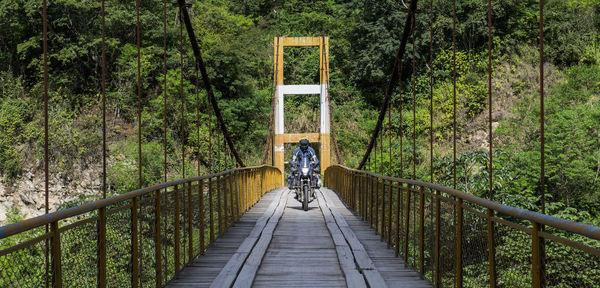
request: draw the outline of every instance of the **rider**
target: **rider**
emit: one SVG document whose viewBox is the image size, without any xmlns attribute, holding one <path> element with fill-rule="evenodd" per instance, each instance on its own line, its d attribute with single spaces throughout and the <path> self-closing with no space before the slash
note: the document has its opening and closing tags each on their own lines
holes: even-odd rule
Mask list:
<svg viewBox="0 0 600 288">
<path fill-rule="evenodd" d="M 288 176 L 288 184 L 291 189 L 293 181 L 296 173 L 298 169 L 298 163 L 302 158 L 307 156 L 314 162 L 314 166 L 313 171 L 316 173 L 320 173 L 320 163 L 313 148 L 309 146 L 310 143 L 308 139 L 304 138 L 299 141 L 299 146 L 294 150 L 292 159 L 289 163 L 291 168 L 291 175 Z M 317 174 L 318 183 L 320 184 L 320 178 Z"/>
</svg>

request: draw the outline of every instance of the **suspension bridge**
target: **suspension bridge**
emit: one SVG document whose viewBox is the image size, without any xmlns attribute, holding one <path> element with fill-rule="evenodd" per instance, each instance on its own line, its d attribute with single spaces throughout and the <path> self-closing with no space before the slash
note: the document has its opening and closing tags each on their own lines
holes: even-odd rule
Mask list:
<svg viewBox="0 0 600 288">
<path fill-rule="evenodd" d="M 390 117 L 391 96 L 400 82 L 416 70 L 401 67 L 409 40 L 414 44 L 415 13 L 426 11 L 413 0 L 407 8 L 407 17 L 392 73 L 375 129 L 357 169 L 345 167 L 335 137 L 329 96 L 329 37 L 277 37 L 274 39 L 274 91 L 273 91 L 272 114 L 261 164 L 247 167 L 237 151 L 214 95 L 185 1 L 177 1 L 182 33 L 184 25 L 196 60 L 197 81 L 203 81 L 226 148 L 239 167 L 206 175 L 183 178 L 142 188 L 142 160 L 138 159 L 139 190 L 106 198 L 106 96 L 103 82 L 103 200 L 47 214 L 0 227 L 0 241 L 12 241 L 8 248 L 0 250 L 0 262 L 6 268 L 0 271 L 0 287 L 566 287 L 548 276 L 548 271 L 562 268 L 573 263 L 556 263 L 546 247 L 556 247 L 563 254 L 577 255 L 576 261 L 584 261 L 589 268 L 600 266 L 600 228 L 493 202 L 492 128 L 491 1 L 488 1 L 489 63 L 489 198 L 485 199 L 434 183 L 417 180 L 413 166 L 413 180 L 382 175 L 376 153 L 382 155 L 386 112 Z M 284 145 L 305 137 L 319 144 L 325 186 L 316 191 L 316 198 L 305 212 L 285 186 Z M 283 85 L 283 49 L 296 46 L 318 46 L 320 52 L 320 84 Z M 285 133 L 283 104 L 286 95 L 303 94 L 320 96 L 320 131 L 298 134 Z M 43 1 L 44 101 L 45 101 L 45 192 L 48 200 L 48 70 L 47 69 L 47 4 Z M 543 17 L 540 17 L 541 186 L 544 207 Z M 140 1 L 137 1 L 138 100 L 142 89 L 140 82 Z M 501 243 L 497 234 L 511 235 L 514 243 Z M 597 286 L 598 282 L 573 282 L 578 287 Z M 454 122 L 454 170 L 456 170 L 456 122 Z M 138 133 L 142 134 L 141 110 L 138 104 Z M 507 245 L 519 250 L 519 255 L 507 255 Z M 431 122 L 434 117 L 433 99 L 430 103 Z M 433 136 L 430 137 L 430 155 L 433 158 Z M 167 3 L 164 2 L 165 34 Z M 104 19 L 104 1 L 102 1 L 102 19 Z M 104 60 L 104 26 L 102 43 Z M 540 4 L 540 16 L 543 15 L 543 5 Z M 105 61 L 101 64 L 105 76 Z"/>
</svg>

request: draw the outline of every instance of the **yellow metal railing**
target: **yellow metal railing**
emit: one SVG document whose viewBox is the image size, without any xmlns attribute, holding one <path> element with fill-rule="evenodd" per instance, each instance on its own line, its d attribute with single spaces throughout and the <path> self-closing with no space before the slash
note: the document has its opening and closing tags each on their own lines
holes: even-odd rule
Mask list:
<svg viewBox="0 0 600 288">
<path fill-rule="evenodd" d="M 91 203 L 29 219 L 0 228 L 0 287 L 161 287 L 171 279 L 187 264 L 201 254 L 245 212 L 257 202 L 265 192 L 281 186 L 281 171 L 271 165 L 228 170 L 214 174 L 183 179 L 152 186 Z"/>
<path fill-rule="evenodd" d="M 436 184 L 378 175 L 372 172 L 357 170 L 335 165 L 325 171 L 325 184 L 336 191 L 350 207 L 360 214 L 395 251 L 397 257 L 401 255 L 406 263 L 432 282 L 437 287 L 598 287 L 600 280 L 600 227 L 588 225 L 500 204 Z"/>
</svg>

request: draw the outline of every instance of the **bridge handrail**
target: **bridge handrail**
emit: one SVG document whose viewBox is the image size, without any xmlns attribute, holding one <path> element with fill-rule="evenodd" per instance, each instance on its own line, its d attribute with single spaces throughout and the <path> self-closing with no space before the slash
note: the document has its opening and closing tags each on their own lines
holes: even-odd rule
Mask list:
<svg viewBox="0 0 600 288">
<path fill-rule="evenodd" d="M 189 183 L 226 175 L 238 171 L 256 170 L 262 168 L 270 168 L 279 170 L 278 168 L 268 165 L 261 165 L 248 167 L 231 169 L 211 174 L 204 175 L 185 178 L 162 183 L 128 192 L 104 199 L 98 200 L 82 205 L 65 209 L 27 219 L 19 222 L 13 223 L 0 227 L 0 240 L 35 228 L 44 226 L 54 222 L 80 215 L 124 201 L 129 200 L 142 195 L 178 185 Z"/>
<path fill-rule="evenodd" d="M 93 286 L 96 282 L 98 287 L 147 286 L 161 287 L 176 275 L 182 267 L 190 263 L 231 226 L 238 218 L 259 201 L 264 193 L 281 186 L 281 171 L 274 166 L 264 165 L 231 169 L 216 173 L 186 178 L 158 184 L 87 204 L 54 212 L 0 227 L 0 287 L 42 287 L 51 283 L 52 287 L 73 286 Z"/>
<path fill-rule="evenodd" d="M 331 167 L 336 166 L 345 169 L 354 173 L 370 175 L 385 180 L 399 182 L 428 188 L 452 195 L 467 201 L 484 207 L 506 215 L 511 216 L 549 226 L 569 232 L 579 234 L 595 240 L 600 240 L 600 227 L 578 222 L 568 220 L 528 210 L 509 206 L 468 194 L 458 190 L 432 183 L 409 179 L 400 178 L 382 175 L 369 171 L 359 170 L 339 165 L 332 165 Z"/>
<path fill-rule="evenodd" d="M 435 287 L 446 286 L 452 283 L 457 287 L 463 287 L 463 282 L 476 287 L 494 287 L 506 285 L 510 287 L 595 287 L 600 280 L 600 227 L 572 221 L 498 203 L 433 183 L 387 176 L 334 164 L 325 171 L 325 185 L 335 190 L 342 199 L 363 218 L 390 247 L 394 247 L 396 256 L 402 255 L 405 263 L 433 282 Z M 570 272 L 556 267 L 569 267 Z"/>
</svg>

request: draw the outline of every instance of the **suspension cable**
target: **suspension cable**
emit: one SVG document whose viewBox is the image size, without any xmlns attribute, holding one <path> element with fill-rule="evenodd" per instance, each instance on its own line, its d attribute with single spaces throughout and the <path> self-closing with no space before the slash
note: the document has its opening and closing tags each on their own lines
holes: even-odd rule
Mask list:
<svg viewBox="0 0 600 288">
<path fill-rule="evenodd" d="M 492 11 L 491 0 L 488 0 L 487 20 L 488 28 L 488 117 L 489 151 L 489 200 L 493 201 L 494 196 L 493 185 L 493 147 L 492 112 L 492 70 Z M 488 236 L 488 256 L 490 279 L 490 287 L 496 287 L 495 255 L 495 245 L 494 241 L 495 235 L 494 223 L 492 219 L 494 216 L 494 212 L 492 209 L 488 209 L 487 214 Z"/>
<path fill-rule="evenodd" d="M 207 101 L 209 116 L 208 126 L 209 134 L 209 144 L 208 142 L 209 148 L 209 173 L 213 173 L 213 161 L 214 163 L 213 154 L 213 129 L 212 125 L 213 113 L 212 107 L 208 102 L 211 100 L 207 99 Z"/>
<path fill-rule="evenodd" d="M 142 188 L 143 184 L 142 171 L 142 151 L 141 142 L 142 136 L 141 103 L 141 45 L 141 34 L 140 11 L 140 0 L 136 0 L 136 26 L 137 48 L 137 88 L 138 104 L 137 110 L 138 122 L 138 188 Z"/>
<path fill-rule="evenodd" d="M 43 10 L 42 14 L 43 18 L 42 24 L 43 32 L 43 62 L 44 108 L 44 181 L 45 205 L 44 204 L 45 214 L 49 214 L 49 171 L 48 164 L 49 166 L 48 139 L 48 75 L 47 30 L 47 0 L 43 0 Z M 49 240 L 46 238 L 45 245 L 45 286 L 49 287 L 49 245 Z M 45 231 L 47 235 L 49 232 L 49 226 L 45 224 Z"/>
<path fill-rule="evenodd" d="M 271 148 L 272 142 L 274 142 L 272 138 L 273 136 L 273 127 L 275 108 L 277 102 L 277 98 L 276 91 L 277 93 L 278 73 L 278 68 L 279 62 L 278 64 L 279 57 L 280 37 L 278 34 L 276 37 L 276 46 L 277 44 L 274 64 L 274 77 L 273 96 L 270 119 L 269 121 L 267 141 L 264 148 L 262 157 L 261 164 L 265 163 L 269 154 L 269 150 L 273 151 Z M 271 159 L 273 162 L 273 156 L 271 155 Z"/>
<path fill-rule="evenodd" d="M 455 189 L 457 188 L 456 171 L 456 134 L 457 130 L 456 115 L 456 0 L 453 0 L 453 5 L 452 28 L 452 37 L 453 57 L 452 55 L 453 63 L 453 188 Z"/>
<path fill-rule="evenodd" d="M 546 209 L 545 208 L 545 150 L 545 145 L 544 104 L 544 30 L 543 32 L 544 20 L 543 21 L 544 12 L 543 1 L 539 1 L 539 57 L 540 83 L 540 145 L 541 153 L 540 166 L 541 170 L 540 179 L 541 203 L 541 213 L 545 214 Z"/>
<path fill-rule="evenodd" d="M 417 6 L 418 0 L 413 0 L 410 4 L 408 15 L 405 25 L 401 43 L 396 55 L 391 77 L 385 92 L 385 99 L 379 114 L 377 123 L 366 151 L 357 169 L 361 170 L 364 166 L 372 150 L 382 124 L 389 103 L 395 87 L 396 82 L 398 79 L 403 77 L 403 75 L 399 75 L 398 66 L 402 59 L 411 29 L 411 19 L 414 17 Z"/>
<path fill-rule="evenodd" d="M 164 159 L 163 166 L 164 182 L 167 182 L 167 114 L 167 41 L 167 15 L 166 0 L 163 0 L 163 147 Z M 156 241 L 156 267 L 161 268 L 162 263 L 167 263 L 166 258 L 166 244 L 165 247 L 165 251 L 162 252 L 164 259 L 159 255 L 161 249 L 162 241 Z M 157 213 L 156 222 L 156 227 L 160 227 L 161 221 L 160 215 L 161 199 L 160 191 L 157 191 L 156 200 L 156 209 Z M 161 286 L 162 281 L 162 277 L 160 269 L 156 269 L 156 276 L 157 286 Z M 156 229 L 157 233 L 157 238 L 161 240 L 160 229 Z M 165 265 L 164 270 L 165 275 L 168 275 L 167 265 Z M 164 226 L 163 231 L 166 231 L 166 221 L 164 221 Z M 166 187 L 164 190 L 164 196 L 168 192 Z"/>
<path fill-rule="evenodd" d="M 138 187 L 140 190 L 143 186 L 143 176 L 142 149 L 141 142 L 142 138 L 141 99 L 141 33 L 140 10 L 140 0 L 136 0 L 136 12 L 137 64 L 137 91 L 138 101 L 137 105 L 138 129 Z M 138 243 L 139 236 L 138 233 L 139 230 L 138 223 L 132 222 L 131 228 L 132 242 L 132 255 L 131 259 L 132 265 L 132 287 L 138 287 L 139 283 L 139 270 L 141 259 L 136 257 L 139 252 Z M 132 202 L 131 211 L 133 219 L 137 219 L 138 209 L 138 199 L 133 197 Z"/>
<path fill-rule="evenodd" d="M 404 174 L 403 167 L 403 159 L 403 139 L 404 135 L 403 124 L 403 105 L 402 82 L 402 78 L 398 79 L 399 101 L 399 107 L 400 129 L 400 133 L 399 131 L 400 137 L 400 178 L 403 178 L 403 172 Z M 399 74 L 402 75 L 403 71 L 403 66 L 402 61 L 398 63 Z"/>
<path fill-rule="evenodd" d="M 191 22 L 189 14 L 186 7 L 185 0 L 177 0 L 188 35 L 195 58 L 200 70 L 207 94 L 213 109 L 223 135 L 227 143 L 237 162 L 241 167 L 245 167 L 245 166 L 235 147 L 230 135 L 229 131 L 224 121 L 216 99 L 214 95 L 212 85 L 204 64 L 196 36 L 195 35 Z"/>
<path fill-rule="evenodd" d="M 433 165 L 434 160 L 433 157 L 433 107 L 433 76 L 434 74 L 433 57 L 433 0 L 430 0 L 430 53 L 429 57 L 430 73 L 430 135 L 430 182 L 435 183 Z M 440 225 L 440 221 L 436 221 L 435 224 L 435 233 L 432 231 L 434 246 L 434 257 L 433 262 L 434 267 L 433 283 L 436 287 L 440 285 L 441 281 L 440 264 L 440 233 L 441 229 Z M 440 200 L 439 196 L 441 192 L 436 190 L 435 204 L 435 213 L 431 213 L 431 218 L 433 218 L 433 214 L 435 214 L 436 219 L 440 219 Z"/>
<path fill-rule="evenodd" d="M 412 37 L 412 78 L 411 85 L 413 105 L 413 130 L 412 144 L 413 152 L 412 159 L 413 177 L 416 181 L 416 121 L 416 60 L 415 35 L 415 31 L 416 25 L 415 16 L 412 19 L 412 33 L 411 31 Z"/>
<path fill-rule="evenodd" d="M 200 128 L 200 97 L 199 90 L 200 92 L 199 85 L 199 70 L 197 65 L 195 65 L 195 73 L 196 78 L 195 83 L 196 105 L 196 117 L 197 135 L 198 143 L 196 144 L 197 152 L 196 150 L 197 164 L 197 175 L 200 175 L 200 141 L 201 137 Z"/>
<path fill-rule="evenodd" d="M 183 27 L 181 19 L 181 14 L 180 12 L 179 31 L 179 41 L 180 63 L 180 86 L 179 92 L 181 100 L 181 121 L 182 155 L 182 179 L 185 178 L 185 145 L 186 141 L 185 128 L 185 98 L 183 85 L 184 85 L 183 60 L 183 55 L 184 51 L 183 46 Z"/>
<path fill-rule="evenodd" d="M 430 75 L 430 112 L 430 171 L 430 182 L 434 184 L 433 159 L 433 82 L 434 69 L 433 64 L 433 0 L 430 0 L 430 53 L 429 57 Z"/>
<path fill-rule="evenodd" d="M 544 30 L 544 1 L 539 0 L 539 51 L 540 89 L 540 155 L 540 171 L 541 169 L 540 177 L 541 207 L 541 213 L 545 214 L 546 210 L 545 183 L 545 127 L 544 104 Z M 546 287 L 546 262 L 545 241 L 543 237 L 540 237 L 539 249 L 540 259 L 540 283 L 540 287 Z M 540 225 L 540 231 L 545 232 L 545 225 Z M 536 284 L 534 278 L 534 285 Z"/>
<path fill-rule="evenodd" d="M 322 36 L 323 50 L 323 55 L 324 61 L 323 61 L 325 68 L 325 78 L 327 90 L 326 91 L 326 95 L 328 106 L 330 125 L 330 132 L 331 138 L 339 165 L 345 165 L 341 155 L 337 141 L 335 130 L 334 122 L 331 105 L 330 89 L 329 68 L 328 50 L 329 50 L 327 45 L 327 50 L 325 50 L 325 35 Z"/>
<path fill-rule="evenodd" d="M 106 73 L 106 64 L 105 41 L 105 0 L 102 0 L 101 5 L 101 12 L 102 38 L 101 42 L 102 72 L 101 88 L 102 96 L 102 195 L 103 199 L 107 197 L 106 172 L 106 159 L 107 155 L 106 150 L 106 97 L 105 89 Z"/>
<path fill-rule="evenodd" d="M 393 170 L 393 166 L 392 145 L 392 120 L 391 116 L 392 110 L 392 102 L 391 100 L 388 106 L 388 153 L 389 157 L 388 170 L 388 175 L 391 175 Z"/>
<path fill-rule="evenodd" d="M 383 151 L 383 142 L 384 134 L 383 136 L 384 125 L 381 126 L 380 141 L 380 170 L 379 168 L 380 173 L 383 173 L 384 166 Z"/>
</svg>

